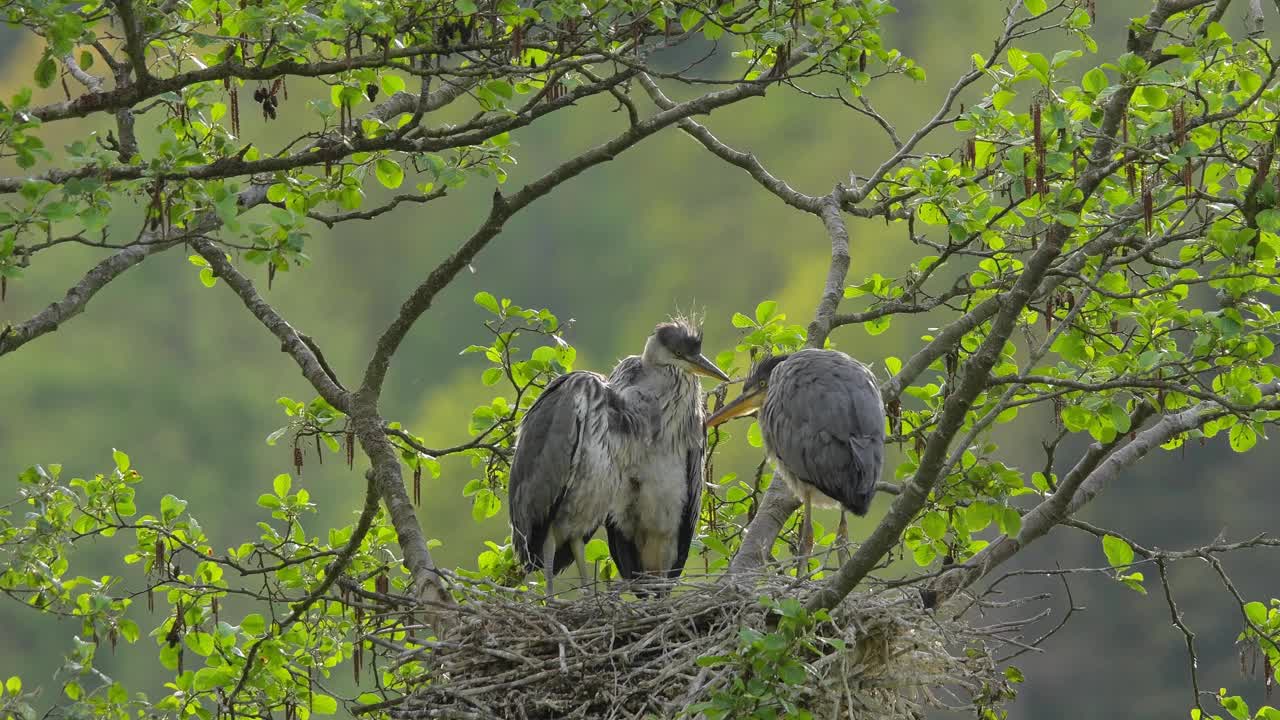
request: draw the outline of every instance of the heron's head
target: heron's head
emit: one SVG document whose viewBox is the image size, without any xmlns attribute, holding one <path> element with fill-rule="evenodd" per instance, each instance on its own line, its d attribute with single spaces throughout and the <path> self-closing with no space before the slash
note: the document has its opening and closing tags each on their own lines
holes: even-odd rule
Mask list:
<svg viewBox="0 0 1280 720">
<path fill-rule="evenodd" d="M 730 378 L 702 354 L 702 331 L 688 321 L 679 319 L 659 324 L 647 341 L 644 354 L 645 361 L 657 365 L 669 366 L 691 373 L 726 381 Z"/>
<path fill-rule="evenodd" d="M 776 355 L 768 358 L 758 364 L 744 382 L 742 393 L 733 401 L 726 405 L 705 421 L 706 428 L 714 427 L 734 418 L 754 414 L 763 404 L 767 396 L 770 378 L 775 368 L 790 356 L 786 355 Z"/>
</svg>

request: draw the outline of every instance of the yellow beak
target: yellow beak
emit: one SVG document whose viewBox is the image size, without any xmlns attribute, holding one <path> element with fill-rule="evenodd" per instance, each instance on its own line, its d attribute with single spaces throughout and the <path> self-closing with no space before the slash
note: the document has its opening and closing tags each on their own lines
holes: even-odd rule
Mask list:
<svg viewBox="0 0 1280 720">
<path fill-rule="evenodd" d="M 748 393 L 744 393 L 721 409 L 705 421 L 705 426 L 710 429 L 734 418 L 752 414 L 762 406 L 766 396 L 766 390 L 762 387 Z"/>
<path fill-rule="evenodd" d="M 703 355 L 699 354 L 698 356 L 686 359 L 687 366 L 690 371 L 696 374 L 716 379 L 722 381 L 729 381 L 729 376 L 722 371 L 710 360 Z"/>
</svg>

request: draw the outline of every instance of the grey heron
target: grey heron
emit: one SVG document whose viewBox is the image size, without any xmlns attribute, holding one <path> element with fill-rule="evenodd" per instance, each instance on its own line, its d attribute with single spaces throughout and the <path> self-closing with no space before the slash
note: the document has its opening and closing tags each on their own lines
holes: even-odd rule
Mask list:
<svg viewBox="0 0 1280 720">
<path fill-rule="evenodd" d="M 606 523 L 610 553 L 623 578 L 676 578 L 682 572 L 700 514 L 706 435 L 699 375 L 726 381 L 730 379 L 701 353 L 702 333 L 692 322 L 679 319 L 658 325 L 648 339 L 642 355 L 625 358 L 615 368 L 609 379 L 614 388 L 634 391 L 656 403 L 656 424 L 645 447 L 635 446 L 626 463 L 619 501 Z"/>
<path fill-rule="evenodd" d="M 805 507 L 801 533 L 802 556 L 812 549 L 812 507 L 836 504 L 858 516 L 867 514 L 883 464 L 885 433 L 885 411 L 879 390 L 870 369 L 840 351 L 807 349 L 788 355 L 775 356 L 762 361 L 744 382 L 742 394 L 707 420 L 707 428 L 759 410 L 759 423 L 767 455 L 787 485 Z"/>
<path fill-rule="evenodd" d="M 664 426 L 673 391 L 691 385 L 697 400 L 696 381 L 672 382 L 676 378 L 693 371 L 727 379 L 700 351 L 691 341 L 691 328 L 679 322 L 659 325 L 647 341 L 644 356 L 622 360 L 611 379 L 586 370 L 568 373 L 551 381 L 522 419 L 509 475 L 509 499 L 513 544 L 527 574 L 539 569 L 545 573 L 547 596 L 553 595 L 553 576 L 574 559 L 583 578 L 589 578 L 583 545 L 612 513 L 627 518 L 626 478 L 634 476 L 652 454 L 651 447 L 666 441 L 669 431 Z M 703 438 L 700 408 L 685 424 L 684 432 Z M 685 489 L 686 474 L 681 464 L 681 501 L 691 492 Z M 684 502 L 678 502 L 679 513 L 687 514 Z M 666 497 L 654 497 L 651 502 L 666 502 Z"/>
</svg>

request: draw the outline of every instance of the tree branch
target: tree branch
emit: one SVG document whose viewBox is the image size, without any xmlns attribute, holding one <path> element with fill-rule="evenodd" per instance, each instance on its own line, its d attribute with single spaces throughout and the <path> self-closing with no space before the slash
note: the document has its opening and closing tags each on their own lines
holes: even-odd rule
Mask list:
<svg viewBox="0 0 1280 720">
<path fill-rule="evenodd" d="M 216 277 L 222 278 L 241 299 L 245 306 L 258 321 L 281 341 L 281 351 L 287 353 L 297 364 L 306 378 L 323 398 L 331 405 L 344 412 L 349 412 L 349 393 L 342 389 L 313 350 L 307 340 L 258 294 L 251 281 L 234 267 L 222 249 L 206 238 L 202 237 L 191 240 L 190 244 L 210 265 Z"/>
</svg>

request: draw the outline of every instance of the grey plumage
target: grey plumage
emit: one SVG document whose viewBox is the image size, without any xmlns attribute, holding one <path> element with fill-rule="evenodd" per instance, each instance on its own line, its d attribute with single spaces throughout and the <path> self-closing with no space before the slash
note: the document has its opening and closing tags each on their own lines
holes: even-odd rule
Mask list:
<svg viewBox="0 0 1280 720">
<path fill-rule="evenodd" d="M 697 380 L 690 374 L 673 366 L 645 362 L 642 357 L 632 356 L 621 361 L 611 375 L 610 382 L 617 388 L 633 388 L 655 405 L 657 417 L 655 430 L 645 447 L 638 447 L 629 454 L 630 461 L 625 469 L 619 502 L 606 524 L 611 554 L 623 578 L 630 579 L 643 575 L 678 577 L 685 564 L 700 510 L 703 481 L 702 473 L 705 444 L 701 395 Z"/>
<path fill-rule="evenodd" d="M 867 514 L 884 461 L 885 417 L 882 398 L 870 370 L 840 351 L 808 349 L 789 355 L 774 356 L 761 363 L 745 381 L 742 394 L 706 421 L 709 427 L 760 408 L 759 423 L 767 454 L 781 477 L 805 506 L 801 545 L 805 554 L 812 543 L 811 506 L 835 503 L 858 516 Z"/>
<path fill-rule="evenodd" d="M 513 542 L 526 571 L 544 570 L 550 595 L 553 576 L 573 558 L 587 576 L 583 547 L 600 524 L 609 519 L 610 550 L 626 578 L 641 570 L 678 574 L 688 553 L 700 503 L 702 458 L 704 438 L 699 388 L 691 372 L 728 379 L 700 353 L 701 336 L 691 326 L 680 322 L 660 324 L 647 341 L 644 354 L 621 361 L 610 378 L 584 371 L 569 373 L 552 381 L 523 418 L 508 481 Z"/>
<path fill-rule="evenodd" d="M 509 477 L 510 510 L 514 547 L 527 572 L 546 569 L 550 593 L 552 576 L 568 564 L 571 557 L 583 563 L 582 546 L 600 525 L 616 500 L 621 482 L 619 455 L 627 439 L 649 434 L 652 423 L 647 402 L 631 402 L 610 387 L 606 379 L 597 373 L 577 371 L 553 379 L 522 420 Z"/>
<path fill-rule="evenodd" d="M 822 494 L 812 498 L 820 504 L 824 495 L 858 516 L 867 514 L 883 464 L 885 423 L 883 403 L 873 375 L 866 367 L 839 351 L 810 349 L 786 356 L 773 367 L 760 417 L 761 433 L 771 459 L 798 498 L 805 499 L 812 487 Z"/>
</svg>

